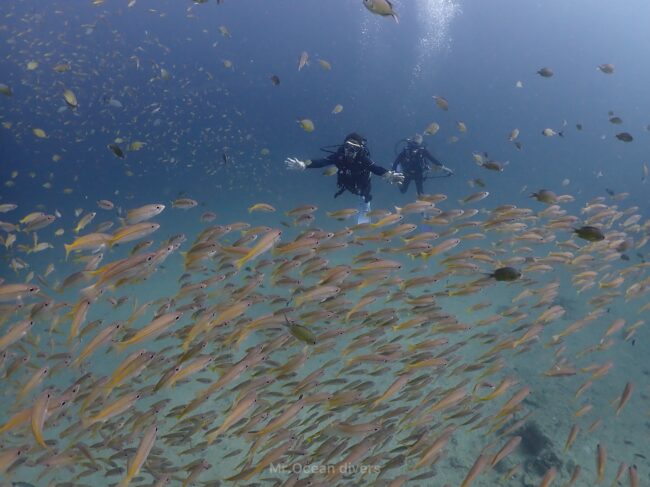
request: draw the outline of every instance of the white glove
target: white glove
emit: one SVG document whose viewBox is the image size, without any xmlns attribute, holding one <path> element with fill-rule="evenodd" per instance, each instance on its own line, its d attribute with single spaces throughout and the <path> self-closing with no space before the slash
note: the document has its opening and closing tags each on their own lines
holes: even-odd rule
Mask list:
<svg viewBox="0 0 650 487">
<path fill-rule="evenodd" d="M 285 164 L 288 170 L 303 170 L 305 169 L 307 165 L 305 162 L 295 158 L 294 158 L 289 157 L 285 159 Z"/>
<path fill-rule="evenodd" d="M 390 171 L 389 169 L 382 177 L 386 180 L 391 184 L 401 184 L 403 183 L 405 178 L 403 174 L 398 172 Z"/>
</svg>

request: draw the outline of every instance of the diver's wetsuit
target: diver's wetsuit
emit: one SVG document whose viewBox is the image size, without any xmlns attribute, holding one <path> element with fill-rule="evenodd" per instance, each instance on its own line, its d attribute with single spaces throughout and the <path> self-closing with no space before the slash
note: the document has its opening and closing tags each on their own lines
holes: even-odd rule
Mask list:
<svg viewBox="0 0 650 487">
<path fill-rule="evenodd" d="M 366 151 L 362 150 L 357 153 L 353 159 L 346 158 L 343 148 L 339 148 L 336 152 L 325 158 L 312 160 L 310 164 L 305 167 L 310 168 L 322 168 L 331 165 L 335 165 L 337 169 L 337 182 L 338 190 L 334 197 L 337 197 L 347 190 L 351 193 L 361 196 L 367 204 L 372 199 L 371 190 L 371 173 L 382 177 L 388 170 L 376 164 L 371 160 Z"/>
<path fill-rule="evenodd" d="M 400 186 L 400 193 L 406 193 L 411 181 L 415 181 L 418 196 L 424 194 L 423 186 L 423 182 L 425 178 L 424 173 L 430 169 L 428 162 L 441 167 L 444 165 L 429 153 L 425 146 L 416 146 L 408 145 L 397 157 L 391 170 L 395 171 L 401 165 L 401 171 L 404 175 L 404 181 Z"/>
</svg>

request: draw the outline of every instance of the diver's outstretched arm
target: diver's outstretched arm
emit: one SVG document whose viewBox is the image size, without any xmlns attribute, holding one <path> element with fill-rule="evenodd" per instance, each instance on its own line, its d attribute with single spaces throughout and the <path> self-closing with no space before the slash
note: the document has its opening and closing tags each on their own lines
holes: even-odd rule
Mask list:
<svg viewBox="0 0 650 487">
<path fill-rule="evenodd" d="M 441 170 L 449 174 L 449 175 L 453 175 L 454 174 L 453 170 L 449 168 L 446 166 L 432 155 L 431 154 L 428 150 L 425 150 L 424 154 L 426 159 L 432 163 L 432 164 L 437 167 L 433 168 L 429 167 L 429 171 L 433 169 L 436 170 Z"/>
<path fill-rule="evenodd" d="M 334 164 L 334 162 L 327 158 L 311 160 L 302 160 L 295 158 L 289 157 L 285 159 L 285 164 L 288 170 L 303 170 L 307 168 L 313 168 L 311 169 L 327 167 Z"/>
</svg>

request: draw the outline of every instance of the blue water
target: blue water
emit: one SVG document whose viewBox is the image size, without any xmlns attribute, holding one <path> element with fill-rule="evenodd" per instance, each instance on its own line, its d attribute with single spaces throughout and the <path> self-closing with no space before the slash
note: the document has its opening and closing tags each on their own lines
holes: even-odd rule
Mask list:
<svg viewBox="0 0 650 487">
<path fill-rule="evenodd" d="M 229 274 L 233 253 L 202 261 L 207 267 L 184 278 L 183 255 L 206 226 L 241 223 L 282 229 L 282 244 L 309 230 L 339 231 L 355 222 L 328 219 L 326 212 L 357 207 L 358 198 L 347 193 L 333 200 L 337 178 L 323 176 L 322 170 L 286 171 L 285 157 L 322 158 L 321 147 L 339 143 L 352 130 L 365 135 L 373 161 L 389 169 L 395 157 L 395 144 L 436 122 L 440 132 L 424 139 L 430 151 L 456 174 L 426 181 L 425 192 L 447 194 L 441 210 L 460 209 L 458 200 L 483 189 L 467 184 L 481 178 L 489 198 L 461 208 L 478 208 L 478 215 L 432 226 L 442 240 L 481 231 L 487 235 L 425 261 L 389 251 L 405 244 L 400 238 L 358 246 L 345 237 L 346 248 L 321 254 L 329 266 L 352 265 L 356 255 L 369 249 L 404 266 L 388 280 L 343 290 L 330 319 L 308 324 L 317 335 L 337 327 L 353 327 L 344 336 L 316 347 L 293 375 L 280 377 L 259 393 L 264 400 L 243 418 L 268 410 L 272 419 L 297 401 L 291 387 L 326 363 L 328 367 L 311 393 L 359 389 L 362 399 L 374 399 L 390 386 L 413 356 L 347 373 L 344 360 L 397 344 L 404 348 L 441 335 L 457 346 L 447 371 L 433 370 L 422 384 L 408 386 L 377 412 L 363 402 L 339 409 L 322 402 L 301 411 L 299 424 L 288 422 L 281 431 L 295 436 L 291 452 L 274 460 L 274 464 L 335 465 L 366 435 L 334 437 L 340 449 L 330 456 L 318 449 L 330 436 L 313 435 L 333 421 L 368 422 L 395 408 L 438 399 L 467 378 L 472 398 L 457 408 L 374 439 L 377 443 L 353 463 L 383 467 L 402 454 L 407 462 L 382 473 L 338 479 L 339 485 L 387 485 L 391 479 L 421 486 L 459 485 L 480 453 L 494 455 L 510 436 L 523 435 L 527 447 L 517 449 L 494 471 L 486 468 L 472 485 L 538 486 L 551 466 L 558 470 L 554 485 L 566 485 L 576 464 L 583 468 L 576 485 L 596 485 L 596 444 L 608 448 L 604 482 L 611 484 L 620 463 L 637 466 L 641 486 L 648 482 L 646 326 L 624 339 L 633 324 L 645 318 L 645 294 L 626 300 L 625 291 L 645 277 L 647 202 L 643 168 L 647 160 L 650 63 L 644 53 L 650 42 L 648 2 L 393 0 L 399 22 L 370 13 L 360 0 L 318 2 L 150 1 L 19 1 L 0 5 L 0 82 L 11 88 L 12 96 L 0 95 L 0 204 L 18 204 L 18 209 L 0 215 L 0 221 L 15 224 L 33 210 L 62 216 L 35 235 L 53 247 L 37 253 L 25 253 L 35 234 L 13 231 L 16 243 L 1 247 L 5 283 L 39 282 L 43 295 L 3 302 L 0 338 L 26 314 L 30 305 L 49 298 L 63 307 L 36 322 L 35 330 L 5 351 L 0 422 L 31 405 L 48 385 L 62 392 L 85 372 L 93 375 L 66 415 L 44 429 L 52 451 L 37 446 L 28 422 L 0 435 L 0 453 L 29 444 L 26 460 L 0 465 L 0 486 L 22 481 L 40 485 L 114 485 L 121 479 L 143 433 L 139 418 L 156 400 L 171 400 L 155 417 L 160 430 L 149 460 L 131 485 L 151 485 L 166 472 L 172 485 L 181 485 L 194 463 L 205 459 L 213 466 L 192 485 L 322 485 L 333 481 L 303 473 L 299 481 L 264 469 L 245 482 L 224 480 L 240 472 L 254 438 L 233 427 L 213 446 L 178 455 L 201 442 L 206 431 L 220 425 L 237 396 L 232 386 L 268 373 L 302 352 L 305 344 L 293 338 L 272 353 L 267 363 L 241 375 L 202 406 L 209 420 L 178 444 L 165 436 L 182 428 L 170 410 L 186 403 L 243 357 L 247 348 L 269 342 L 286 331 L 282 324 L 252 334 L 238 349 L 222 345 L 222 338 L 247 322 L 237 320 L 216 333 L 206 351 L 218 362 L 178 386 L 151 394 L 98 431 L 77 426 L 80 405 L 93 380 L 110 373 L 138 344 L 121 355 L 102 346 L 79 372 L 63 368 L 18 402 L 16 394 L 37 369 L 58 360 L 52 353 L 79 354 L 79 344 L 66 343 L 70 307 L 79 301 L 81 284 L 57 294 L 56 285 L 83 266 L 73 258 L 66 261 L 63 244 L 74 241 L 75 209 L 98 212 L 83 234 L 110 220 L 117 229 L 127 210 L 151 203 L 165 204 L 150 252 L 180 232 L 188 239 L 146 280 L 107 290 L 83 322 L 126 320 L 137 305 L 151 300 L 152 306 L 133 326 L 143 328 L 185 279 L 194 283 L 220 272 L 229 276 L 196 306 L 232 305 L 232 290 L 247 283 L 260 261 L 283 258 L 265 252 L 240 273 Z M 446 277 L 436 284 L 413 289 L 410 298 L 433 292 L 439 309 L 472 328 L 461 332 L 401 332 L 344 316 L 367 292 L 399 297 L 399 281 L 445 270 L 444 258 L 475 247 L 491 254 L 492 262 L 480 261 L 480 271 Z M 539 212 L 547 207 L 527 196 L 542 187 L 575 198 L 560 208 L 578 219 L 565 229 L 547 230 L 554 238 L 542 245 L 512 240 L 514 232 L 455 227 L 464 220 L 485 222 L 496 208 L 509 204 Z M 526 417 L 528 428 L 506 434 L 460 425 L 435 466 L 414 469 L 422 453 L 404 450 L 423 436 L 428 447 L 449 423 L 481 413 L 475 424 L 490 416 L 525 384 L 533 391 L 505 427 Z M 578 239 L 574 248 L 560 245 L 589 217 L 582 210 L 597 198 L 614 211 L 626 213 L 606 227 L 610 239 L 632 239 L 632 247 L 612 256 Z M 500 353 L 505 368 L 485 378 L 455 367 L 476 365 L 486 351 L 506 337 L 518 337 L 553 303 L 563 306 L 567 314 L 549 324 L 525 349 Z M 275 286 L 270 276 L 281 260 L 256 269 L 266 275 L 247 320 L 278 310 L 320 279 L 321 274 L 290 272 L 298 285 Z M 116 397 L 156 382 L 177 360 L 179 342 L 174 330 L 140 346 L 159 354 L 138 379 L 124 382 Z M 524 270 L 524 282 L 494 283 L 469 296 L 443 296 L 445 292 L 510 262 Z M 393 210 L 415 200 L 414 184 L 407 195 L 373 176 L 373 209 Z M 565 341 L 566 348 L 544 346 L 555 335 L 599 306 L 593 299 L 609 294 L 602 316 Z M 418 314 L 408 302 L 378 298 L 365 309 L 369 313 L 396 309 L 392 321 L 400 323 Z M 512 303 L 524 289 L 537 290 L 557 281 L 562 289 L 546 306 L 535 307 L 539 295 Z M 509 375 L 520 383 L 486 405 L 474 400 Z M 318 206 L 313 225 L 295 225 L 286 212 L 306 203 Z M 595 256 L 586 266 L 545 260 L 551 251 Z M 612 361 L 613 369 L 576 400 L 574 394 L 597 367 Z M 378 343 L 341 358 L 341 350 L 368 332 Z M 73 467 L 46 471 L 53 454 L 74 451 Z M 553 379 L 542 375 L 564 357 L 576 374 Z M 105 250 L 103 264 L 126 258 L 135 242 Z M 474 163 L 473 152 L 506 164 L 503 172 L 488 171 Z M 597 270 L 594 288 L 578 293 L 573 276 Z M 617 417 L 616 402 L 627 382 L 635 385 L 629 402 Z M 285 442 L 284 436 L 251 453 L 254 467 L 267 451 Z M 570 451 L 562 451 L 572 424 L 582 429 Z M 171 206 L 180 197 L 196 199 L 198 206 L 187 211 Z M 72 89 L 80 104 L 75 110 L 65 106 L 63 89 Z M 622 330 L 604 339 L 605 332 L 617 317 L 627 320 Z M 276 213 L 247 212 L 251 205 L 262 202 L 275 206 Z M 541 431 L 543 447 L 535 451 L 530 424 Z M 317 301 L 295 309 L 295 314 L 327 308 Z M 29 357 L 9 378 L 4 375 L 15 358 Z M 544 228 L 550 221 L 543 218 L 523 220 L 529 228 Z M 526 272 L 534 257 L 552 268 Z M 73 446 L 80 442 L 90 447 L 96 464 Z M 316 130 L 307 134 L 296 121 L 311 118 Z M 116 142 L 127 154 L 120 160 L 107 148 Z M 111 200 L 117 208 L 107 211 L 96 207 L 99 199 Z M 230 246 L 242 235 L 235 231 L 218 242 Z M 498 313 L 504 318 L 495 325 L 476 324 Z M 130 298 L 116 310 L 105 297 Z M 613 346 L 580 354 L 611 337 Z M 405 412 L 398 412 L 384 422 L 387 432 Z M 625 282 L 614 288 L 598 285 L 620 276 Z M 449 111 L 437 108 L 433 95 L 447 99 Z M 641 216 L 638 226 L 621 224 L 633 213 Z M 195 323 L 194 310 L 184 312 L 183 326 Z M 511 480 L 502 477 L 516 463 L 523 464 Z M 309 65 L 298 71 L 301 52 L 309 53 Z M 582 418 L 573 416 L 586 403 L 594 408 Z M 596 66 L 613 63 L 614 74 L 601 73 Z M 515 307 L 527 317 L 508 324 Z M 628 131 L 635 140 L 627 144 L 615 136 Z M 547 79 L 535 73 L 546 66 L 555 74 Z M 507 137 L 517 128 L 520 151 Z M 619 485 L 633 485 L 626 467 Z M 545 128 L 563 132 L 563 136 L 543 137 Z M 124 448 L 126 458 L 102 461 Z M 207 211 L 217 214 L 213 223 L 200 220 Z M 472 313 L 468 308 L 485 301 L 489 307 Z M 139 151 L 126 150 L 135 141 L 145 142 Z M 52 69 L 63 62 L 71 66 L 65 73 Z M 623 120 L 620 125 L 611 124 L 609 111 Z M 74 434 L 58 438 L 60 432 L 73 425 Z M 416 213 L 403 221 L 422 225 Z M 34 128 L 45 130 L 46 138 L 35 137 Z M 51 263 L 56 270 L 39 280 Z M 598 418 L 603 426 L 586 432 Z"/>
</svg>

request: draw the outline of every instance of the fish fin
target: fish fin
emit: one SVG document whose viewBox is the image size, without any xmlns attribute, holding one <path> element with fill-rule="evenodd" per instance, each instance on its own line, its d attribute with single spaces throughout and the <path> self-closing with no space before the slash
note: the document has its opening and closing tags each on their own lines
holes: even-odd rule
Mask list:
<svg viewBox="0 0 650 487">
<path fill-rule="evenodd" d="M 96 287 L 96 283 L 92 285 L 85 288 L 81 289 L 80 293 L 86 298 L 90 299 L 94 299 L 99 296 L 100 292 L 100 290 Z"/>
<path fill-rule="evenodd" d="M 65 252 L 66 252 L 66 256 L 65 258 L 67 262 L 69 255 L 69 254 L 72 250 L 73 244 L 64 244 Z"/>
</svg>

